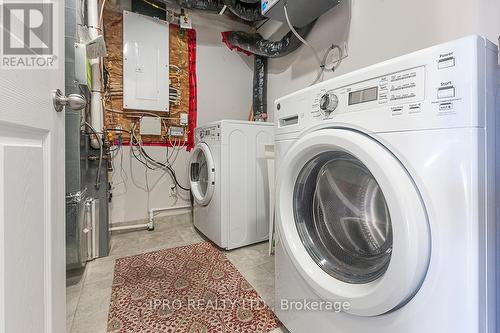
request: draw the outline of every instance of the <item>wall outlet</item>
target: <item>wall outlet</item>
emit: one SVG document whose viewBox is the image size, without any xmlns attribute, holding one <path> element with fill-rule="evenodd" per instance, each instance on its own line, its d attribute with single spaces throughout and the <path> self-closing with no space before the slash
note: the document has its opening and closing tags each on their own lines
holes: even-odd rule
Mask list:
<svg viewBox="0 0 500 333">
<path fill-rule="evenodd" d="M 188 118 L 188 114 L 186 113 L 181 113 L 180 116 L 180 125 L 184 125 L 182 126 L 188 125 L 189 120 Z"/>
<path fill-rule="evenodd" d="M 176 187 L 173 183 L 172 185 L 170 185 L 169 195 L 172 197 L 178 196 L 177 195 Z"/>
</svg>

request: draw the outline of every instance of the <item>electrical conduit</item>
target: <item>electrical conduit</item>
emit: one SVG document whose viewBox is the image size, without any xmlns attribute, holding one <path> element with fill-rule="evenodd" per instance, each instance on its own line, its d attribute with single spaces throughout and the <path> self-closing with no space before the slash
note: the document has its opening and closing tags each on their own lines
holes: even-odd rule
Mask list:
<svg viewBox="0 0 500 333">
<path fill-rule="evenodd" d="M 91 89 L 91 102 L 90 111 L 91 115 L 90 124 L 96 131 L 102 133 L 103 125 L 103 114 L 102 103 L 101 88 L 102 82 L 100 64 L 100 59 L 90 59 L 92 84 Z M 87 8 L 89 35 L 91 40 L 94 39 L 100 35 L 99 9 L 98 0 L 87 0 Z M 91 147 L 98 150 L 100 147 L 98 138 L 91 138 Z"/>
</svg>

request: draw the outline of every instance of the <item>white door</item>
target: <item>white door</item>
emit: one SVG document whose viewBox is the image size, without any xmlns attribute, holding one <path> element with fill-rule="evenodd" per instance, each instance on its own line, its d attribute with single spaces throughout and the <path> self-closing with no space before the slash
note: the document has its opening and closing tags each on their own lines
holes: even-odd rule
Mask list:
<svg viewBox="0 0 500 333">
<path fill-rule="evenodd" d="M 54 111 L 51 93 L 54 89 L 64 89 L 64 1 L 5 1 L 0 2 L 1 47 L 0 76 L 0 333 L 65 333 L 65 212 L 64 131 L 64 113 Z"/>
<path fill-rule="evenodd" d="M 306 135 L 291 147 L 281 164 L 281 169 L 278 173 L 277 204 L 278 227 L 283 244 L 290 258 L 299 272 L 319 295 L 330 301 L 349 301 L 350 307 L 347 312 L 360 316 L 375 316 L 383 314 L 403 305 L 415 295 L 425 278 L 430 256 L 430 234 L 426 211 L 417 188 L 406 170 L 396 157 L 383 146 L 367 135 L 344 129 L 324 129 Z"/>
<path fill-rule="evenodd" d="M 205 206 L 209 204 L 213 195 L 215 187 L 215 166 L 211 151 L 206 143 L 199 143 L 193 150 L 189 168 L 190 176 L 191 190 L 194 198 L 198 204 Z"/>
</svg>

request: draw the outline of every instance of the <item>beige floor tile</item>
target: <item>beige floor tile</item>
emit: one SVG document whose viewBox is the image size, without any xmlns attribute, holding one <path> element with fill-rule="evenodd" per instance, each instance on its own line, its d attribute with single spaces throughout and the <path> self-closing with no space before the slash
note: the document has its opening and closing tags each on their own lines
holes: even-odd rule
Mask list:
<svg viewBox="0 0 500 333">
<path fill-rule="evenodd" d="M 104 258 L 100 258 L 88 263 L 87 268 L 86 277 L 84 283 L 87 284 L 93 283 L 105 280 L 111 281 L 113 278 L 115 258 L 113 257 L 106 257 Z"/>
<path fill-rule="evenodd" d="M 274 260 L 274 257 L 268 255 L 267 250 L 267 242 L 259 244 L 234 250 L 226 252 L 228 259 L 240 270 L 256 267 L 270 262 Z"/>
<path fill-rule="evenodd" d="M 111 297 L 111 293 L 112 279 L 108 280 L 104 280 L 97 282 L 86 284 L 84 286 L 81 293 L 77 309 L 75 316 L 75 320 L 79 317 L 84 317 L 93 313 L 98 313 L 103 311 L 107 311 L 109 307 Z"/>
<path fill-rule="evenodd" d="M 262 265 L 259 266 L 274 276 L 275 272 L 275 266 L 274 257 L 272 257 L 270 261 L 267 262 Z"/>
<path fill-rule="evenodd" d="M 72 325 L 79 301 L 80 296 L 82 287 L 82 284 L 71 286 L 66 288 L 66 322 L 67 332 L 71 332 Z"/>
<path fill-rule="evenodd" d="M 134 237 L 134 234 L 119 235 L 117 239 L 112 239 L 111 249 L 110 254 L 115 257 L 124 256 L 129 256 L 143 253 L 161 249 L 185 245 L 185 241 L 183 241 L 177 233 L 160 232 L 155 230 L 156 231 L 145 231 L 148 233 L 142 233 Z"/>
<path fill-rule="evenodd" d="M 90 315 L 82 316 L 75 318 L 71 332 L 72 333 L 105 333 L 107 330 L 107 321 L 108 311 L 102 312 L 94 313 Z"/>
<path fill-rule="evenodd" d="M 260 267 L 256 267 L 250 268 L 244 270 L 240 270 L 241 273 L 247 280 L 256 290 L 259 294 L 266 302 L 270 306 L 274 305 L 274 292 L 275 286 L 274 276 L 262 268 Z"/>
</svg>

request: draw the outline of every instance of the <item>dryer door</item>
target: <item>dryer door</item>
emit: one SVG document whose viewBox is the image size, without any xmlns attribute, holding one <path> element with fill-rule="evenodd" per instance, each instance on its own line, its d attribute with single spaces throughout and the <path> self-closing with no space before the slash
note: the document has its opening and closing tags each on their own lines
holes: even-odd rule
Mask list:
<svg viewBox="0 0 500 333">
<path fill-rule="evenodd" d="M 325 129 L 306 135 L 292 146 L 282 162 L 278 182 L 278 222 L 281 239 L 288 255 L 303 277 L 320 296 L 329 301 L 348 301 L 349 307 L 346 312 L 361 316 L 376 316 L 393 310 L 405 304 L 415 295 L 424 280 L 430 257 L 430 234 L 426 211 L 414 182 L 398 159 L 383 146 L 372 138 L 359 132 L 342 129 Z"/>
<path fill-rule="evenodd" d="M 197 203 L 204 206 L 208 205 L 212 198 L 215 187 L 215 167 L 213 158 L 207 143 L 199 143 L 193 151 L 189 167 L 191 188 L 192 193 Z"/>
</svg>

